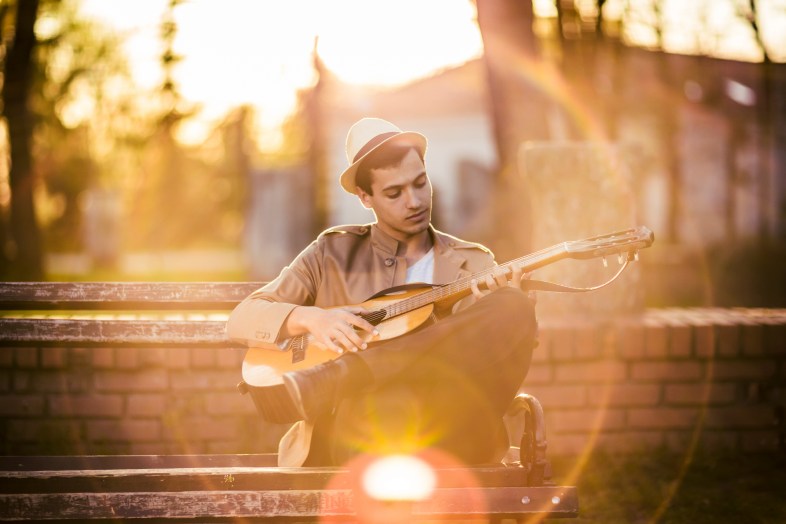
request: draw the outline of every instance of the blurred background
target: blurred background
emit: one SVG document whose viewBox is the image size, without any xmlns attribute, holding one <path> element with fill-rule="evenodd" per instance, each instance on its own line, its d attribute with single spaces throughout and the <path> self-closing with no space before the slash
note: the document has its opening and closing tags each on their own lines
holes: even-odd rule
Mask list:
<svg viewBox="0 0 786 524">
<path fill-rule="evenodd" d="M 373 217 L 339 189 L 336 178 L 346 164 L 343 143 L 348 127 L 361 116 L 380 116 L 430 137 L 427 165 L 435 188 L 434 225 L 448 232 L 487 244 L 502 261 L 561 240 L 560 221 L 585 223 L 589 237 L 593 224 L 646 225 L 656 232 L 657 243 L 642 255 L 643 302 L 649 306 L 681 305 L 784 306 L 786 248 L 786 0 L 479 0 L 321 1 L 92 0 L 0 1 L 3 127 L 0 136 L 0 275 L 6 280 L 269 280 L 323 228 L 341 223 L 373 221 Z"/>
</svg>

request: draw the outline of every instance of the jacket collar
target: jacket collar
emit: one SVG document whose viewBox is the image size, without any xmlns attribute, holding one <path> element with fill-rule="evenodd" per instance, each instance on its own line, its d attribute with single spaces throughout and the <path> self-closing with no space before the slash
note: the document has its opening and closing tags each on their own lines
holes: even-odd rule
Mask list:
<svg viewBox="0 0 786 524">
<path fill-rule="evenodd" d="M 433 242 L 435 254 L 435 269 L 434 280 L 437 285 L 451 282 L 468 273 L 462 270 L 466 262 L 466 258 L 459 253 L 442 234 L 431 225 L 429 225 L 429 233 Z M 383 232 L 375 222 L 370 228 L 371 242 L 375 248 L 391 256 L 396 256 L 400 242 Z"/>
</svg>

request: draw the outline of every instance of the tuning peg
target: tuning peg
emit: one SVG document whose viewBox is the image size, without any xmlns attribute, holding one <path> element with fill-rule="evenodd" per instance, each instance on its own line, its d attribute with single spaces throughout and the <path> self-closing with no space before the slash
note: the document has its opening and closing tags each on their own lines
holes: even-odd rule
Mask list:
<svg viewBox="0 0 786 524">
<path fill-rule="evenodd" d="M 639 261 L 639 251 L 637 250 L 633 252 L 633 257 L 634 261 Z"/>
<path fill-rule="evenodd" d="M 617 259 L 618 260 L 618 264 L 623 264 L 625 260 L 625 256 L 622 254 L 618 254 Z"/>
<path fill-rule="evenodd" d="M 606 256 L 602 257 L 602 262 L 604 267 L 608 267 L 608 262 Z"/>
</svg>

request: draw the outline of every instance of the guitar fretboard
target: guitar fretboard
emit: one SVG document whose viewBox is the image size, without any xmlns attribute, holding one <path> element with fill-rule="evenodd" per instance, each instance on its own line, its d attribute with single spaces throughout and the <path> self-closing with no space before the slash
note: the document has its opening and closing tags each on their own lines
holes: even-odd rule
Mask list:
<svg viewBox="0 0 786 524">
<path fill-rule="evenodd" d="M 499 265 L 488 268 L 479 272 L 450 283 L 399 301 L 372 313 L 384 312 L 383 320 L 405 314 L 430 304 L 435 303 L 460 295 L 468 294 L 473 280 L 481 281 L 489 275 L 507 274 L 508 269 L 515 266 L 521 266 L 524 272 L 534 269 L 564 256 L 565 250 L 562 245 L 556 245 L 524 256 Z"/>
</svg>

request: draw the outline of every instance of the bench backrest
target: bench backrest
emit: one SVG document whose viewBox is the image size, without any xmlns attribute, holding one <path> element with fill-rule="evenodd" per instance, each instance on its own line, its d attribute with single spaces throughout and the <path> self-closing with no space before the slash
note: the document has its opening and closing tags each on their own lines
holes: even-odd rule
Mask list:
<svg viewBox="0 0 786 524">
<path fill-rule="evenodd" d="M 0 346 L 88 346 L 115 345 L 140 347 L 149 346 L 163 347 L 178 346 L 232 346 L 225 334 L 225 323 L 229 310 L 264 283 L 258 282 L 190 282 L 186 283 L 116 282 L 57 283 L 37 282 L 11 282 L 0 285 Z"/>
</svg>

